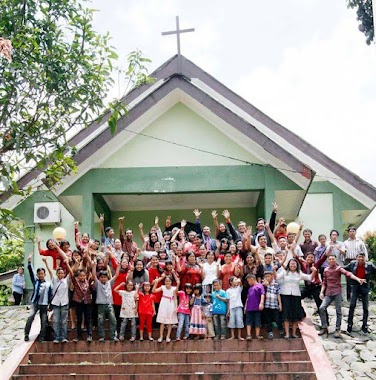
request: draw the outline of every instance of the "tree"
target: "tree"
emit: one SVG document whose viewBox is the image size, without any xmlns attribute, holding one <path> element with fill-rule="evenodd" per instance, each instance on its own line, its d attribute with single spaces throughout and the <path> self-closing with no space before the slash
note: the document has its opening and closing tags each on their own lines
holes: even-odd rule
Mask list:
<svg viewBox="0 0 376 380">
<path fill-rule="evenodd" d="M 97 33 L 92 26 L 94 10 L 84 7 L 79 0 L 0 0 L 1 15 L 0 22 L 0 83 L 0 195 L 28 195 L 33 189 L 20 189 L 17 184 L 17 179 L 32 168 L 40 169 L 44 176 L 44 183 L 50 187 L 77 168 L 74 160 L 75 148 L 68 143 L 69 137 L 88 125 L 106 110 L 106 96 L 113 83 L 114 64 L 118 57 L 110 43 L 110 36 Z M 129 83 L 137 85 L 148 80 L 145 64 L 148 60 L 137 51 L 131 53 L 128 59 L 128 68 L 122 72 Z M 120 99 L 109 103 L 109 126 L 114 134 L 117 121 L 125 109 Z M 0 235 L 8 232 L 6 227 L 13 218 L 10 211 L 0 207 Z"/>
<path fill-rule="evenodd" d="M 357 20 L 360 22 L 359 27 L 360 31 L 365 34 L 366 38 L 366 44 L 370 45 L 374 38 L 374 28 L 373 17 L 372 0 L 347 0 L 348 7 L 353 9 L 357 9 Z"/>
</svg>

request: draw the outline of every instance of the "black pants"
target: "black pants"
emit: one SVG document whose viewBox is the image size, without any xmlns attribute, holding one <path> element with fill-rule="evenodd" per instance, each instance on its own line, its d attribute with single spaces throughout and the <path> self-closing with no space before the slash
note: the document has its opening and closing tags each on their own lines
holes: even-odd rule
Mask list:
<svg viewBox="0 0 376 380">
<path fill-rule="evenodd" d="M 353 284 L 355 285 L 351 285 L 352 293 L 348 317 L 348 326 L 352 327 L 355 308 L 358 299 L 360 295 L 363 307 L 363 312 L 362 329 L 366 329 L 367 325 L 368 317 L 369 313 L 368 309 L 369 299 L 369 287 L 367 283 L 362 285 L 358 284 Z"/>
<path fill-rule="evenodd" d="M 82 334 L 82 318 L 84 314 L 85 324 L 85 326 L 87 331 L 87 335 L 90 336 L 92 335 L 90 325 L 90 310 L 91 306 L 90 304 L 86 304 L 83 302 L 79 303 L 76 303 L 77 324 L 77 338 L 80 339 Z"/>
<path fill-rule="evenodd" d="M 16 307 L 18 305 L 20 305 L 22 298 L 23 294 L 20 294 L 16 292 L 13 292 L 13 295 L 15 302 Z"/>
<path fill-rule="evenodd" d="M 278 326 L 279 330 L 282 331 L 281 326 L 280 320 L 279 313 L 278 309 L 265 308 L 263 311 L 262 315 L 263 315 L 265 320 L 267 331 L 268 333 L 272 332 L 272 323 L 275 322 Z"/>
<path fill-rule="evenodd" d="M 120 329 L 122 321 L 122 318 L 120 318 L 121 305 L 113 305 L 115 316 L 117 323 L 117 327 L 116 329 L 118 334 L 120 333 Z"/>
<path fill-rule="evenodd" d="M 350 302 L 351 296 L 351 292 L 352 288 L 351 283 L 351 279 L 346 276 L 346 297 L 348 302 Z M 353 259 L 345 259 L 345 260 L 344 264 L 346 265 L 350 263 Z M 359 294 L 358 295 L 359 297 Z"/>
<path fill-rule="evenodd" d="M 25 336 L 29 335 L 32 324 L 37 313 L 39 310 L 41 322 L 41 327 L 40 332 L 38 337 L 38 341 L 42 341 L 45 340 L 48 322 L 48 317 L 47 313 L 48 309 L 48 305 L 41 305 L 33 303 L 31 306 L 30 313 L 26 323 L 25 330 Z"/>
</svg>

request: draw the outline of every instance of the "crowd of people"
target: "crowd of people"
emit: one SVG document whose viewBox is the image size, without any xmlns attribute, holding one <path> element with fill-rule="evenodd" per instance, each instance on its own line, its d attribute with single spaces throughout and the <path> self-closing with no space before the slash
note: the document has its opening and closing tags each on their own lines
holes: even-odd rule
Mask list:
<svg viewBox="0 0 376 380">
<path fill-rule="evenodd" d="M 317 242 L 312 240 L 312 231 L 300 224 L 298 232 L 288 232 L 284 218 L 277 219 L 277 205 L 273 203 L 273 211 L 268 224 L 263 218 L 258 218 L 255 232 L 242 220 L 234 227 L 228 210 L 223 211 L 224 222 L 219 222 L 217 211 L 212 211 L 214 235 L 209 225 L 201 226 L 199 209 L 194 210 L 195 223 L 183 221 L 172 224 L 171 217 L 167 218 L 163 231 L 156 216 L 154 225 L 145 234 L 143 224 L 138 225 L 143 246 L 137 247 L 132 229 L 124 229 L 124 217 L 119 218 L 119 237 L 115 238 L 115 231 L 111 226 L 105 227 L 105 216 L 100 214 L 101 239 L 93 239 L 86 233 L 79 233 L 79 222 L 75 223 L 74 250 L 68 241 L 47 240 L 45 250 L 38 239 L 38 251 L 45 263 L 45 268 L 39 268 L 34 272 L 31 253 L 28 259 L 28 269 L 34 287 L 31 299 L 31 312 L 25 327 L 25 341 L 29 340 L 31 325 L 38 310 L 41 317 L 41 330 L 37 340 L 44 341 L 46 334 L 48 309 L 53 309 L 54 343 L 67 342 L 68 319 L 71 329 L 76 329 L 75 341 L 81 340 L 85 329 L 87 342 L 92 340 L 92 329 L 98 329 L 99 341 L 106 341 L 105 319 L 109 321 L 109 337 L 112 341 L 153 339 L 152 329 L 159 326 L 158 342 L 171 342 L 173 327 L 176 327 L 175 340 L 186 339 L 264 339 L 260 329 L 264 324 L 268 339 L 274 339 L 278 327 L 278 337 L 290 339 L 298 337 L 297 324 L 305 315 L 300 299 L 311 297 L 315 300 L 322 322 L 321 335 L 328 335 L 328 322 L 327 308 L 331 302 L 335 302 L 337 314 L 335 337 L 340 337 L 342 295 L 341 288 L 341 274 L 349 279 L 347 293 L 350 303 L 348 333 L 351 334 L 355 306 L 360 294 L 364 309 L 362 332 L 367 333 L 369 277 L 376 267 L 368 261 L 367 250 L 363 242 L 356 237 L 356 227 L 348 228 L 349 238 L 344 242 L 338 241 L 339 231 L 331 230 L 328 242 L 326 235 L 320 234 Z M 52 257 L 52 269 L 48 263 L 47 257 Z M 46 269 L 52 279 L 47 281 Z M 302 232 L 303 242 L 298 244 Z M 15 291 L 21 285 L 17 281 Z M 242 334 L 246 325 L 246 335 Z M 304 287 L 299 286 L 303 279 Z"/>
</svg>

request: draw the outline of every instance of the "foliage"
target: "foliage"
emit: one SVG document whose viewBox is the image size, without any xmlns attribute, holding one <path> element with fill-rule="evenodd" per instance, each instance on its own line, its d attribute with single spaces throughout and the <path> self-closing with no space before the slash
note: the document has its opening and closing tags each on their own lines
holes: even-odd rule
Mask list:
<svg viewBox="0 0 376 380">
<path fill-rule="evenodd" d="M 10 270 L 15 269 L 18 267 L 23 265 L 24 255 L 24 244 L 23 240 L 15 239 L 7 239 L 3 238 L 0 242 L 0 273 L 6 272 Z"/>
<path fill-rule="evenodd" d="M 372 0 L 347 0 L 348 6 L 350 8 L 357 8 L 357 19 L 360 23 L 358 28 L 361 32 L 365 34 L 366 38 L 366 44 L 370 45 L 374 38 L 373 10 L 372 7 Z"/>
<path fill-rule="evenodd" d="M 113 83 L 114 64 L 118 57 L 110 42 L 109 34 L 101 35 L 94 30 L 92 24 L 94 10 L 83 6 L 83 0 L 66 0 L 62 1 L 40 0 L 0 0 L 1 15 L 0 22 L 0 38 L 11 41 L 12 49 L 12 60 L 0 56 L 0 195 L 19 195 L 24 197 L 33 192 L 33 188 L 19 188 L 17 180 L 30 169 L 35 168 L 40 172 L 44 184 L 51 188 L 64 177 L 77 169 L 74 159 L 76 148 L 68 143 L 70 137 L 93 122 L 107 107 L 106 98 Z M 131 53 L 128 59 L 128 68 L 124 71 L 118 70 L 131 87 L 149 81 L 145 64 L 149 61 L 137 51 Z M 113 134 L 116 130 L 116 124 L 125 109 L 120 101 L 112 101 L 109 106 L 110 119 L 108 124 Z M 9 233 L 8 226 L 13 217 L 9 210 L 0 207 L 0 237 Z"/>
<path fill-rule="evenodd" d="M 366 232 L 366 233 L 363 238 L 365 243 L 367 246 L 369 261 L 373 262 L 376 266 L 376 231 L 372 232 Z M 372 280 L 370 286 L 371 290 L 370 291 L 370 299 L 372 300 L 376 300 L 376 275 L 372 275 Z"/>
<path fill-rule="evenodd" d="M 5 306 L 9 305 L 8 299 L 12 293 L 12 289 L 9 287 L 3 284 L 0 284 L 0 306 Z"/>
</svg>

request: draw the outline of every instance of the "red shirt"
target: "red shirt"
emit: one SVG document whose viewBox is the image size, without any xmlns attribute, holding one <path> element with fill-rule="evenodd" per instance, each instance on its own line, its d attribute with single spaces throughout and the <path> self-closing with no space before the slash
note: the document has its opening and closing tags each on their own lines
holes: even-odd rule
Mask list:
<svg viewBox="0 0 376 380">
<path fill-rule="evenodd" d="M 153 302 L 155 299 L 157 294 L 145 294 L 141 292 L 138 292 L 138 298 L 139 296 L 138 305 L 138 313 L 141 314 L 153 315 L 154 311 L 153 306 Z"/>
<path fill-rule="evenodd" d="M 151 284 L 157 277 L 161 277 L 161 274 L 157 268 L 153 268 L 151 266 L 148 270 L 149 274 L 149 280 Z M 155 296 L 154 302 L 156 303 L 160 303 L 162 296 L 162 292 L 159 292 L 154 294 Z M 158 287 L 162 285 L 161 281 L 158 285 Z"/>
<path fill-rule="evenodd" d="M 363 279 L 367 278 L 366 277 L 366 273 L 365 266 L 360 266 L 358 265 L 356 270 L 356 274 L 355 274 L 358 278 Z"/>
<path fill-rule="evenodd" d="M 114 290 L 117 286 L 126 281 L 127 273 L 128 275 L 128 270 L 123 271 L 121 270 L 112 287 L 113 304 L 116 305 L 121 306 L 122 304 L 122 297 L 116 292 Z M 115 271 L 116 271 L 118 265 L 119 265 L 114 257 L 111 258 L 111 263 Z"/>
<path fill-rule="evenodd" d="M 197 265 L 192 266 L 188 266 L 186 263 L 181 270 L 180 275 L 181 275 L 181 279 L 180 288 L 184 289 L 186 283 L 190 283 L 193 287 L 196 283 L 197 284 L 202 282 L 201 275 L 201 268 Z"/>
</svg>

